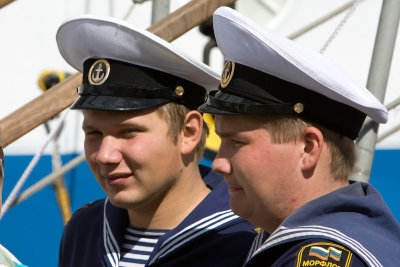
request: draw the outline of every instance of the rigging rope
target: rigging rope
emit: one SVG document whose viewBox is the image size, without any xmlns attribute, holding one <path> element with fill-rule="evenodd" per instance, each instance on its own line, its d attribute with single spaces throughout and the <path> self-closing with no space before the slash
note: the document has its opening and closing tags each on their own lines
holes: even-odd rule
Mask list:
<svg viewBox="0 0 400 267">
<path fill-rule="evenodd" d="M 72 214 L 69 195 L 65 183 L 64 178 L 61 174 L 57 179 L 54 180 L 53 185 L 56 195 L 57 202 L 59 206 L 63 221 L 64 225 L 68 222 Z M 58 140 L 59 135 L 58 133 L 52 140 L 52 146 L 53 150 L 52 155 L 52 167 L 53 173 L 61 168 L 62 164 L 61 156 L 59 151 Z"/>
<path fill-rule="evenodd" d="M 81 162 L 85 161 L 85 155 L 81 154 L 68 162 L 68 163 L 62 166 L 61 168 L 41 179 L 33 185 L 32 186 L 28 188 L 20 194 L 19 195 L 11 205 L 11 207 L 12 207 L 20 203 L 50 184 L 51 184 L 61 176 L 63 175 L 80 164 Z"/>
<path fill-rule="evenodd" d="M 126 13 L 123 17 L 123 20 L 127 20 L 129 17 L 135 6 L 135 2 L 134 0 L 128 9 Z"/>
<path fill-rule="evenodd" d="M 355 0 L 352 5 L 347 11 L 346 15 L 344 17 L 340 22 L 336 28 L 329 37 L 325 43 L 322 47 L 319 52 L 322 54 L 325 52 L 328 47 L 336 37 L 343 27 L 344 25 L 353 13 L 360 2 L 364 0 Z"/>
<path fill-rule="evenodd" d="M 4 215 L 8 210 L 16 198 L 18 193 L 27 179 L 29 175 L 37 164 L 45 149 L 49 143 L 58 133 L 62 126 L 67 114 L 69 110 L 67 110 L 62 116 L 57 125 L 48 136 L 47 140 L 41 148 L 35 155 L 27 167 L 10 194 L 9 195 L 2 208 L 0 216 L 0 221 Z"/>
</svg>

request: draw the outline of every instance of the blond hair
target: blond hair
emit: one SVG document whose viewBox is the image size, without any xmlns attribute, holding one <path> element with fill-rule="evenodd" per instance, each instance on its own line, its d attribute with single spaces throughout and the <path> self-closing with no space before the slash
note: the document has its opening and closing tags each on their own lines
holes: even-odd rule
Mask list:
<svg viewBox="0 0 400 267">
<path fill-rule="evenodd" d="M 183 105 L 172 102 L 159 106 L 156 110 L 162 119 L 164 119 L 169 125 L 169 133 L 175 143 L 177 142 L 179 135 L 183 129 L 184 125 L 184 121 L 187 113 L 191 110 Z M 201 160 L 203 154 L 207 136 L 209 131 L 207 124 L 203 122 L 203 127 L 202 136 L 200 141 L 197 145 L 195 151 L 197 161 Z"/>
<path fill-rule="evenodd" d="M 330 166 L 330 171 L 335 180 L 340 181 L 346 181 L 351 174 L 353 170 L 356 158 L 354 141 L 349 138 L 326 128 L 306 121 L 297 117 L 288 115 L 270 116 L 266 116 L 257 116 L 259 121 L 261 117 L 263 125 L 271 136 L 271 141 L 274 143 L 287 143 L 295 140 L 305 131 L 307 127 L 313 126 L 320 130 L 324 138 L 324 141 L 327 145 L 330 152 L 331 159 Z"/>
</svg>

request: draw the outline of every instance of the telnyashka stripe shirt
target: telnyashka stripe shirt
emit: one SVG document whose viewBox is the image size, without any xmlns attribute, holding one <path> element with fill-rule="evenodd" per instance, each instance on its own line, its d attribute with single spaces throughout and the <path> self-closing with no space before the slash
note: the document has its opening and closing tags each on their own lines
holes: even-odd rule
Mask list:
<svg viewBox="0 0 400 267">
<path fill-rule="evenodd" d="M 159 230 L 138 228 L 130 226 L 127 226 L 124 238 L 123 246 L 121 252 L 121 258 L 119 264 L 120 267 L 140 267 L 145 265 L 149 258 L 152 252 L 160 237 L 169 231 L 167 230 Z"/>
</svg>

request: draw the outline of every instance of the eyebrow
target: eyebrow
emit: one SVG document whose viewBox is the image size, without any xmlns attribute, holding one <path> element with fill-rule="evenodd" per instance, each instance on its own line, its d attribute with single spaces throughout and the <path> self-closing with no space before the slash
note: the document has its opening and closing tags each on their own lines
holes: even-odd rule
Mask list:
<svg viewBox="0 0 400 267">
<path fill-rule="evenodd" d="M 81 127 L 84 131 L 86 128 L 86 130 L 90 129 L 94 129 L 96 127 L 94 127 L 87 123 L 86 124 L 84 120 Z"/>
<path fill-rule="evenodd" d="M 218 136 L 223 137 L 229 137 L 233 136 L 237 134 L 236 132 L 222 132 L 215 130 L 215 132 Z"/>
<path fill-rule="evenodd" d="M 115 129 L 120 128 L 127 128 L 131 127 L 137 129 L 146 129 L 146 127 L 139 123 L 130 121 L 129 122 L 125 121 L 124 122 L 107 127 L 105 128 L 110 128 L 110 127 Z M 94 125 L 90 123 L 85 123 L 85 121 L 83 121 L 82 125 L 82 129 L 84 130 L 88 130 L 99 129 L 99 127 L 97 127 Z"/>
</svg>

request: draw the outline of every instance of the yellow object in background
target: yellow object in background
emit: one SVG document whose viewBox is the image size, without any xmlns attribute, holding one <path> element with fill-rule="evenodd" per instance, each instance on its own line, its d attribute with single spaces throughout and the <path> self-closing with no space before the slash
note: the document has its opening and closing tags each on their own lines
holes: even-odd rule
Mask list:
<svg viewBox="0 0 400 267">
<path fill-rule="evenodd" d="M 221 141 L 219 137 L 215 132 L 214 117 L 210 114 L 205 113 L 203 116 L 204 121 L 206 122 L 209 128 L 209 134 L 206 140 L 206 149 L 208 149 L 214 152 L 217 152 L 219 148 Z"/>
<path fill-rule="evenodd" d="M 58 83 L 62 81 L 67 77 L 69 76 L 69 74 L 65 72 L 56 71 L 52 70 L 44 70 L 40 75 L 38 81 L 39 86 L 41 90 L 45 91 L 49 89 Z"/>
</svg>

